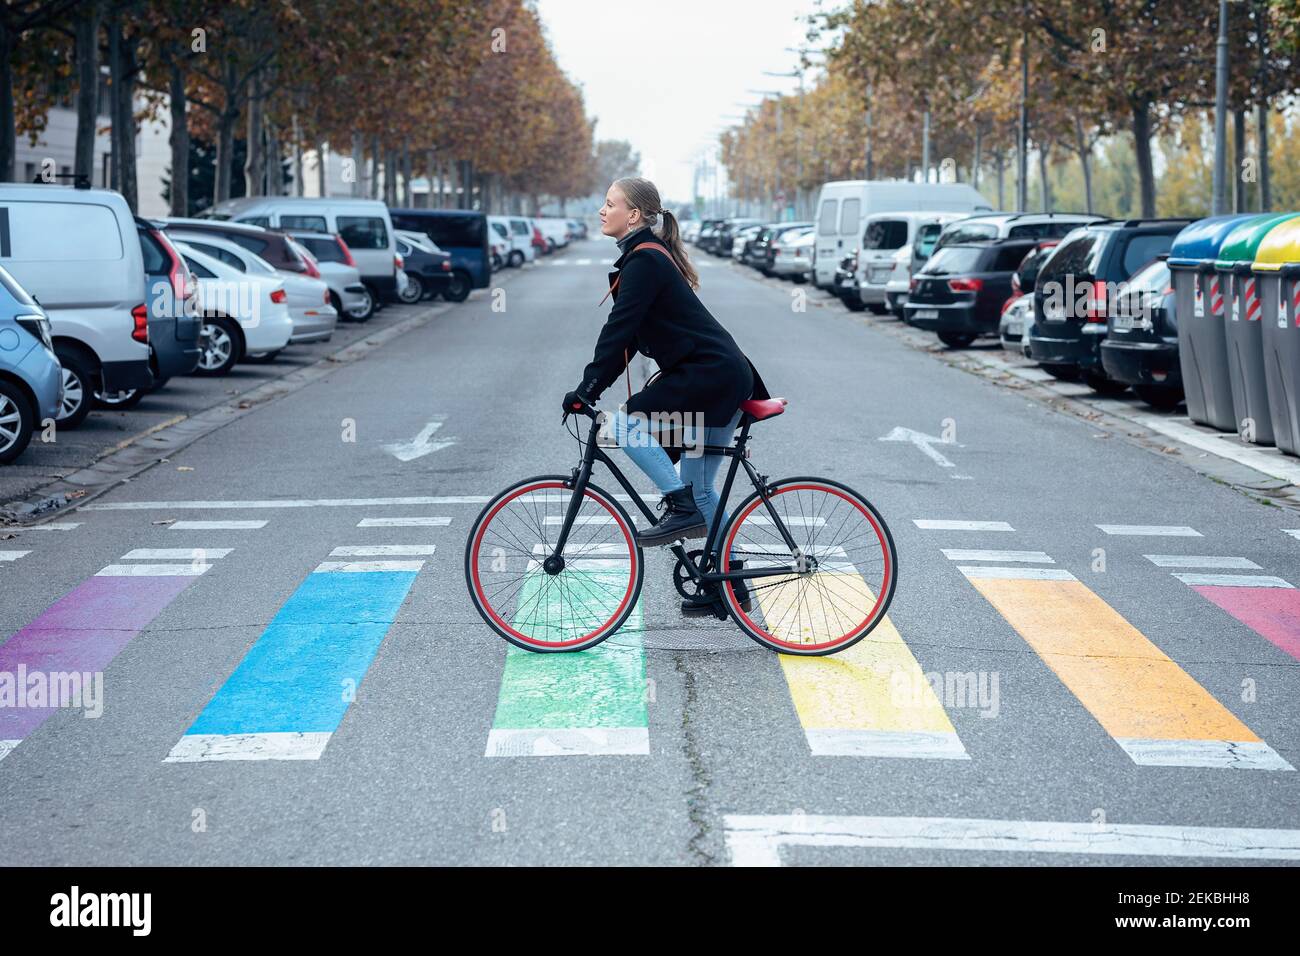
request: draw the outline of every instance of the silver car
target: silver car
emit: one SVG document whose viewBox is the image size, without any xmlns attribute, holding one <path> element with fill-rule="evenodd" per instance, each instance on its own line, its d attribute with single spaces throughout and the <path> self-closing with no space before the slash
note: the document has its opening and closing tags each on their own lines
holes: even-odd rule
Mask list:
<svg viewBox="0 0 1300 956">
<path fill-rule="evenodd" d="M 339 316 L 360 322 L 366 321 L 373 315 L 375 307 L 374 299 L 368 287 L 362 282 L 361 275 L 345 243 L 336 234 L 294 231 L 288 235 L 311 256 L 330 290 L 332 304 Z"/>
</svg>

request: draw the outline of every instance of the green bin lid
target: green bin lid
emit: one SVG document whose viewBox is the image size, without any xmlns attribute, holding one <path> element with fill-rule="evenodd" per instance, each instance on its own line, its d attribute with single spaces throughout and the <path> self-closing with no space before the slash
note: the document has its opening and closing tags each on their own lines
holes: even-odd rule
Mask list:
<svg viewBox="0 0 1300 956">
<path fill-rule="evenodd" d="M 1276 214 L 1265 214 L 1243 223 L 1234 228 L 1224 240 L 1214 267 L 1222 271 L 1231 271 L 1241 263 L 1254 263 L 1259 246 L 1266 236 L 1277 226 L 1298 216 L 1295 212 Z"/>
</svg>

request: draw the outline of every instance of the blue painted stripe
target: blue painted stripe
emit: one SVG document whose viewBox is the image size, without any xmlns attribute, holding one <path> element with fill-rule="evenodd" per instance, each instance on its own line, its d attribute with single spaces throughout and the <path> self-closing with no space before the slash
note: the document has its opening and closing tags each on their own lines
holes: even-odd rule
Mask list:
<svg viewBox="0 0 1300 956">
<path fill-rule="evenodd" d="M 318 572 L 310 574 L 279 611 L 239 665 L 188 730 L 186 735 L 294 732 L 333 732 L 340 724 L 351 698 L 347 688 L 357 689 L 415 579 L 417 571 L 394 572 L 346 573 Z"/>
</svg>

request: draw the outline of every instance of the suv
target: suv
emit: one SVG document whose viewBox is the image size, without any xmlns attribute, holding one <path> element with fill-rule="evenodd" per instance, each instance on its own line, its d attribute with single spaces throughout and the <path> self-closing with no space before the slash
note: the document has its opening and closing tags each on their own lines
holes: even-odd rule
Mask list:
<svg viewBox="0 0 1300 956">
<path fill-rule="evenodd" d="M 62 397 L 62 379 L 60 365 L 52 349 L 49 321 L 40 307 L 4 268 L 0 265 L 0 464 L 6 464 L 17 458 L 27 446 L 36 426 L 44 420 L 57 418 Z"/>
<path fill-rule="evenodd" d="M 905 321 L 919 328 L 936 331 L 940 340 L 950 347 L 967 347 L 981 334 L 997 333 L 1002 306 L 1012 292 L 1012 277 L 1026 256 L 1037 245 L 1034 239 L 1002 239 L 993 241 L 953 243 L 939 247 L 921 270 L 912 277 L 904 313 Z"/>
<path fill-rule="evenodd" d="M 1029 332 L 1030 357 L 1054 376 L 1069 378 L 1079 373 L 1094 391 L 1104 394 L 1120 394 L 1129 386 L 1108 378 L 1101 364 L 1100 343 L 1107 333 L 1107 316 L 1119 286 L 1152 260 L 1169 251 L 1175 237 L 1192 220 L 1184 219 L 1131 220 L 1094 223 L 1075 230 L 1064 238 L 1039 271 L 1034 294 L 1034 320 Z"/>
<path fill-rule="evenodd" d="M 1132 385 L 1139 398 L 1153 407 L 1172 411 L 1184 397 L 1178 347 L 1178 333 L 1174 309 L 1175 298 L 1167 255 L 1162 255 L 1137 271 L 1125 285 L 1122 297 L 1108 310 L 1106 338 L 1100 344 L 1101 363 L 1106 375 L 1115 382 Z"/>
<path fill-rule="evenodd" d="M 1069 213 L 1002 213 L 971 216 L 951 222 L 942 230 L 935 250 L 952 243 L 1000 239 L 1060 239 L 1074 229 L 1087 224 L 1106 221 L 1106 217 L 1089 214 Z"/>
</svg>

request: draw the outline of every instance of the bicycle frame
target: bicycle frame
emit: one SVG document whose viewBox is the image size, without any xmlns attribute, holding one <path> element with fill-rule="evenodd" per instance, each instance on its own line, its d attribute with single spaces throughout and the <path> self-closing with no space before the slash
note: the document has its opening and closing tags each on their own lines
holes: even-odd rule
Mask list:
<svg viewBox="0 0 1300 956">
<path fill-rule="evenodd" d="M 720 525 L 737 473 L 742 466 L 791 553 L 793 567 L 759 568 L 736 571 L 703 571 L 688 555 L 682 543 L 673 544 L 670 549 L 688 571 L 696 585 L 715 584 L 729 580 L 746 580 L 771 576 L 788 576 L 792 570 L 799 572 L 807 570 L 803 554 L 770 502 L 766 476 L 762 475 L 750 464 L 747 446 L 751 421 L 746 416 L 735 444 L 730 446 L 704 445 L 702 453 L 723 455 L 732 459 L 714 516 L 705 541 L 704 554 L 711 559 L 715 568 L 720 565 L 721 535 Z M 560 559 L 596 461 L 604 464 L 650 523 L 657 524 L 658 519 L 616 464 L 596 442 L 601 423 L 597 413 L 590 409 L 585 412 L 592 421 L 581 464 L 573 470 L 572 479 L 564 484 L 574 490 L 551 557 Z"/>
</svg>

